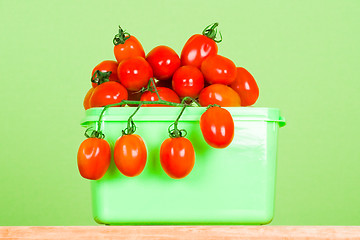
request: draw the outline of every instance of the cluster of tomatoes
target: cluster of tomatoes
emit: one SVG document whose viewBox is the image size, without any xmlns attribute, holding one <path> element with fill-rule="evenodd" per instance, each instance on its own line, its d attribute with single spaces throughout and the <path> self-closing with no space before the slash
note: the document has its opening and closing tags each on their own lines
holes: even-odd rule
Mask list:
<svg viewBox="0 0 360 240">
<path fill-rule="evenodd" d="M 156 101 L 158 96 L 147 88 L 150 78 L 155 78 L 159 96 L 163 100 L 179 103 L 181 98 L 190 97 L 198 99 L 201 106 L 207 106 L 211 104 L 216 104 L 224 107 L 249 106 L 255 103 L 259 95 L 259 89 L 253 76 L 244 68 L 238 67 L 229 59 L 218 54 L 218 50 L 216 37 L 218 24 L 216 23 L 207 27 L 202 34 L 196 34 L 190 37 L 183 47 L 180 57 L 174 50 L 167 46 L 157 46 L 146 55 L 142 46 L 135 36 L 129 34 L 119 27 L 119 32 L 114 39 L 114 54 L 117 61 L 107 60 L 100 63 L 93 69 L 92 74 L 101 73 L 108 73 L 107 77 L 110 81 L 93 81 L 92 86 L 86 95 L 84 101 L 84 108 L 100 107 L 125 100 Z"/>
<path fill-rule="evenodd" d="M 184 100 L 190 99 L 199 105 L 208 107 L 200 119 L 200 128 L 206 142 L 211 146 L 217 148 L 225 148 L 231 143 L 234 135 L 234 124 L 231 114 L 224 107 L 250 106 L 256 102 L 259 94 L 258 87 L 253 77 L 246 69 L 237 66 L 229 59 L 218 54 L 217 39 L 217 22 L 205 28 L 202 34 L 196 34 L 190 37 L 183 48 L 180 57 L 172 48 L 165 46 L 157 46 L 146 55 L 139 41 L 119 27 L 119 32 L 114 39 L 114 52 L 116 61 L 107 60 L 100 63 L 92 70 L 92 87 L 85 96 L 84 103 L 84 108 L 101 107 L 112 105 L 124 106 L 126 104 L 137 103 L 138 107 L 134 113 L 129 119 L 127 128 L 123 130 L 122 134 L 115 143 L 113 155 L 114 161 L 119 171 L 126 176 L 131 177 L 139 175 L 143 170 L 146 164 L 147 154 L 146 146 L 142 138 L 135 133 L 136 127 L 131 117 L 142 107 L 159 106 L 183 106 L 181 113 L 172 125 L 173 129 L 169 131 L 169 138 L 164 141 L 160 148 L 160 160 L 162 168 L 172 178 L 178 179 L 187 176 L 193 169 L 195 162 L 195 153 L 192 143 L 185 137 L 186 133 L 185 129 L 178 130 L 177 124 L 180 117 L 188 103 Z M 81 175 L 86 179 L 97 180 L 103 177 L 109 167 L 112 154 L 109 145 L 100 129 L 92 131 L 81 144 L 78 153 L 78 167 Z"/>
</svg>

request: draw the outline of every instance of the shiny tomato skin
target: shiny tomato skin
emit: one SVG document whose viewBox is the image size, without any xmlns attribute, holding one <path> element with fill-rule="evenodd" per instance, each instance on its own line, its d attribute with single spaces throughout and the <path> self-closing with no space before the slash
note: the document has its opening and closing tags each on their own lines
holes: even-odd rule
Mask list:
<svg viewBox="0 0 360 240">
<path fill-rule="evenodd" d="M 84 99 L 83 105 L 85 110 L 89 109 L 90 107 L 90 99 L 93 93 L 94 89 L 95 88 L 90 88 L 87 93 Z"/>
<path fill-rule="evenodd" d="M 229 59 L 220 55 L 212 55 L 214 56 L 210 56 L 203 61 L 201 66 L 201 70 L 207 82 L 211 84 L 221 84 L 228 85 L 235 81 L 236 75 L 237 74 L 236 65 Z"/>
<path fill-rule="evenodd" d="M 183 137 L 179 137 L 177 138 L 169 138 L 164 141 L 161 146 L 160 151 L 160 159 L 161 165 L 166 174 L 172 178 L 176 179 L 180 179 L 186 177 L 192 170 L 194 166 L 195 162 L 195 152 L 192 143 L 187 139 Z"/>
<path fill-rule="evenodd" d="M 90 107 L 102 107 L 109 104 L 112 104 L 120 102 L 123 100 L 127 100 L 128 96 L 128 93 L 125 87 L 120 84 L 120 83 L 112 81 L 111 81 L 100 84 L 94 90 L 92 95 L 90 99 Z"/>
<path fill-rule="evenodd" d="M 214 84 L 205 88 L 200 92 L 199 97 L 199 102 L 201 106 L 207 106 L 211 104 L 216 104 L 221 106 L 222 107 L 237 107 L 241 106 L 241 101 L 239 95 L 233 89 L 228 86 L 221 84 Z"/>
<path fill-rule="evenodd" d="M 254 78 L 245 68 L 239 67 L 237 69 L 237 76 L 235 80 L 230 86 L 232 88 L 239 94 L 241 101 L 241 106 L 250 106 L 254 104 L 257 100 L 259 96 L 259 89 L 257 84 Z"/>
<path fill-rule="evenodd" d="M 110 164 L 111 158 L 111 152 L 110 147 L 107 141 L 103 139 L 95 138 L 88 138 L 82 142 L 79 148 L 77 156 L 78 169 L 82 177 L 92 180 L 97 180 L 102 178 L 105 174 Z"/>
<path fill-rule="evenodd" d="M 139 135 L 135 134 L 128 135 L 124 135 L 119 138 L 116 142 L 114 148 L 114 161 L 119 171 L 126 176 L 133 177 L 137 176 L 142 173 L 145 167 L 147 158 L 147 150 L 145 144 L 143 140 Z"/>
<path fill-rule="evenodd" d="M 161 80 L 167 80 L 171 78 L 174 73 L 180 66 L 180 59 L 177 53 L 172 49 L 170 47 L 161 45 L 156 47 L 149 52 L 146 57 L 146 61 L 149 63 L 153 70 L 153 74 L 156 79 Z"/>
<path fill-rule="evenodd" d="M 146 87 L 149 81 L 153 76 L 153 72 L 151 67 L 145 59 L 141 57 L 136 57 L 134 58 L 129 58 L 121 62 L 118 67 L 118 75 L 120 82 L 124 87 L 130 91 L 139 91 L 141 88 Z"/>
<path fill-rule="evenodd" d="M 100 63 L 94 68 L 92 72 L 92 77 L 96 70 L 98 70 L 102 72 L 107 72 L 111 71 L 111 73 L 109 77 L 109 81 L 119 81 L 118 78 L 117 72 L 118 62 L 111 60 L 105 60 Z M 94 88 L 98 85 L 96 83 L 92 83 L 92 85 Z"/>
<path fill-rule="evenodd" d="M 172 90 L 168 88 L 162 87 L 158 87 L 157 90 L 160 97 L 163 100 L 176 103 L 180 103 L 180 99 L 178 95 Z M 154 92 L 147 91 L 143 93 L 140 99 L 140 101 L 155 101 L 159 100 L 156 93 Z M 142 106 L 147 107 L 170 107 L 169 105 L 157 104 L 145 104 Z"/>
<path fill-rule="evenodd" d="M 188 40 L 185 44 L 182 50 L 180 60 L 181 58 L 181 65 L 190 65 L 196 67 L 200 69 L 202 62 L 209 56 L 216 55 L 218 51 L 218 48 L 216 42 L 210 38 L 200 34 L 196 34 L 191 37 Z"/>
<path fill-rule="evenodd" d="M 197 68 L 193 66 L 181 66 L 174 74 L 172 80 L 172 86 L 175 92 L 182 98 L 187 96 L 189 97 L 196 98 L 204 87 L 204 78 L 200 70 Z"/>
<path fill-rule="evenodd" d="M 136 37 L 135 37 L 131 35 L 123 44 L 119 44 L 114 46 L 114 54 L 117 61 L 119 63 L 126 59 L 136 57 L 140 57 L 145 58 L 145 53 L 143 48 L 141 44 Z"/>
<path fill-rule="evenodd" d="M 202 115 L 200 119 L 200 127 L 204 138 L 207 143 L 211 146 L 215 148 L 224 148 L 228 146 L 232 142 L 234 135 L 234 122 L 232 117 L 230 113 L 226 109 L 218 107 L 211 107 L 205 111 Z"/>
</svg>

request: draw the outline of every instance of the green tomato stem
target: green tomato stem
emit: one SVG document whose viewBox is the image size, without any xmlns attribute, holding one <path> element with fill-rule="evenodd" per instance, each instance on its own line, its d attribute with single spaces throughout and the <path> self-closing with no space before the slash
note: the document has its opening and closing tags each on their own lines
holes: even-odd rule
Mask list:
<svg viewBox="0 0 360 240">
<path fill-rule="evenodd" d="M 115 35 L 114 39 L 113 40 L 113 44 L 115 45 L 124 44 L 126 40 L 130 38 L 131 35 L 128 32 L 124 31 L 119 25 L 119 33 Z"/>
<path fill-rule="evenodd" d="M 142 105 L 142 102 L 141 105 L 140 103 L 134 112 L 129 118 L 127 124 L 127 128 L 126 128 L 122 131 L 122 135 L 129 135 L 134 134 L 136 130 L 136 126 L 132 118 L 133 118 L 134 114 L 135 115 Z"/>
<path fill-rule="evenodd" d="M 208 26 L 204 29 L 202 33 L 203 35 L 208 37 L 213 40 L 217 43 L 220 43 L 222 40 L 222 36 L 220 31 L 219 30 L 220 40 L 217 40 L 215 39 L 217 35 L 217 29 L 216 29 L 219 24 L 220 23 L 215 23 L 213 24 L 212 24 Z"/>
</svg>

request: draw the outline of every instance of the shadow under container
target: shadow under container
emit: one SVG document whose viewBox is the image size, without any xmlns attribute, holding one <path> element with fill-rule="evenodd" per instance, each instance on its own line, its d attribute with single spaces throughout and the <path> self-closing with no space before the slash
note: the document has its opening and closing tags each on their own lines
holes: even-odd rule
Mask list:
<svg viewBox="0 0 360 240">
<path fill-rule="evenodd" d="M 137 128 L 136 134 L 142 136 L 147 148 L 147 162 L 143 172 L 137 177 L 127 177 L 121 174 L 116 167 L 113 158 L 107 172 L 101 180 L 91 181 L 92 204 L 93 216 L 97 223 L 110 225 L 200 225 L 243 224 L 261 225 L 269 223 L 273 220 L 274 208 L 278 130 L 286 122 L 280 115 L 279 109 L 271 108 L 237 107 L 226 107 L 234 119 L 235 131 L 233 142 L 226 149 L 216 149 L 209 146 L 203 138 L 200 128 L 199 121 L 202 114 L 207 109 L 202 107 L 187 107 L 179 121 L 179 128 L 187 130 L 187 138 L 192 142 L 196 155 L 194 168 L 188 176 L 182 179 L 172 179 L 162 169 L 159 158 L 160 145 L 168 136 L 168 126 L 174 122 L 181 110 L 179 107 L 142 107 L 133 118 Z M 112 149 L 116 141 L 121 135 L 122 130 L 126 128 L 128 118 L 134 111 L 136 107 L 111 107 L 105 112 L 101 126 L 103 132 Z M 86 111 L 86 115 L 80 124 L 85 127 L 96 127 L 102 108 L 93 108 Z"/>
</svg>

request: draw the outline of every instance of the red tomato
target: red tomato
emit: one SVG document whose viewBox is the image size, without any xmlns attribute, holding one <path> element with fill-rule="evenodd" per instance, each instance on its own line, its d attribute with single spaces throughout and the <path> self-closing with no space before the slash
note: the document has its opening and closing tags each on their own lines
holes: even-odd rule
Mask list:
<svg viewBox="0 0 360 240">
<path fill-rule="evenodd" d="M 120 44 L 114 46 L 114 53 L 116 60 L 120 63 L 124 60 L 130 58 L 136 57 L 140 57 L 145 58 L 145 53 L 141 44 L 134 36 L 130 36 L 124 43 L 118 43 Z"/>
<path fill-rule="evenodd" d="M 181 55 L 181 65 L 190 65 L 195 67 L 200 68 L 202 63 L 207 57 L 212 55 L 216 55 L 218 51 L 218 48 L 216 42 L 212 39 L 206 36 L 200 34 L 196 34 L 189 38 L 189 39 L 185 44 L 182 50 Z"/>
<path fill-rule="evenodd" d="M 118 76 L 120 80 L 120 83 L 126 88 L 131 91 L 138 91 L 142 88 L 147 86 L 149 79 L 153 77 L 153 72 L 151 67 L 147 61 L 144 58 L 140 57 L 136 57 L 134 58 L 130 58 L 123 61 L 119 64 L 118 69 Z"/>
<path fill-rule="evenodd" d="M 221 84 L 214 84 L 205 88 L 200 92 L 199 97 L 199 102 L 201 106 L 207 106 L 211 104 L 215 104 L 219 105 L 223 107 L 234 107 L 241 106 L 241 101 L 239 95 L 231 88 L 225 85 Z"/>
<path fill-rule="evenodd" d="M 211 84 L 223 84 L 227 85 L 231 84 L 235 80 L 237 72 L 236 69 L 236 65 L 229 59 L 225 57 L 218 55 L 212 55 L 214 56 L 210 56 L 204 60 L 201 66 L 201 70 L 204 75 L 204 79 Z"/>
<path fill-rule="evenodd" d="M 180 59 L 176 52 L 172 49 L 170 47 L 164 46 L 157 46 L 148 53 L 146 59 L 153 69 L 154 77 L 159 80 L 167 80 L 171 78 L 174 73 L 180 66 Z"/>
<path fill-rule="evenodd" d="M 86 95 L 84 99 L 83 105 L 85 110 L 86 110 L 90 108 L 90 99 L 93 93 L 94 89 L 95 88 L 90 88 Z"/>
<path fill-rule="evenodd" d="M 192 170 L 194 166 L 195 162 L 195 152 L 192 143 L 187 139 L 183 137 L 179 137 L 177 138 L 169 138 L 164 141 L 161 146 L 160 151 L 160 159 L 161 165 L 166 174 L 172 178 L 177 179 L 183 178 L 187 176 Z"/>
<path fill-rule="evenodd" d="M 172 90 L 168 88 L 162 87 L 158 87 L 157 90 L 160 97 L 163 100 L 176 103 L 180 103 L 180 99 L 178 95 Z M 140 99 L 142 101 L 155 101 L 159 100 L 156 93 L 154 92 L 147 91 L 143 93 Z M 147 107 L 169 107 L 169 105 L 157 104 L 145 104 L 142 106 Z"/>
<path fill-rule="evenodd" d="M 78 168 L 82 177 L 92 180 L 97 180 L 102 178 L 105 174 L 110 164 L 111 156 L 111 152 L 110 147 L 107 141 L 103 139 L 95 138 L 88 138 L 82 142 L 80 146 L 78 151 L 77 158 Z"/>
<path fill-rule="evenodd" d="M 200 119 L 200 127 L 204 138 L 207 143 L 211 146 L 215 148 L 224 148 L 228 146 L 232 142 L 234 135 L 234 122 L 232 117 L 230 113 L 226 109 L 218 107 L 211 107 L 205 111 L 202 115 Z"/>
<path fill-rule="evenodd" d="M 92 77 L 96 70 L 98 70 L 102 72 L 109 72 L 111 71 L 109 78 L 110 81 L 119 81 L 118 78 L 117 71 L 118 63 L 115 61 L 110 60 L 106 60 L 100 63 L 94 68 L 92 72 Z M 92 85 L 94 88 L 98 85 L 96 83 L 92 83 Z"/>
<path fill-rule="evenodd" d="M 109 104 L 112 104 L 120 102 L 123 100 L 127 100 L 128 96 L 128 93 L 125 87 L 123 87 L 120 83 L 112 81 L 108 82 L 106 82 L 99 85 L 95 88 L 92 95 L 90 99 L 90 107 L 102 107 Z"/>
<path fill-rule="evenodd" d="M 235 80 L 230 86 L 232 88 L 239 94 L 241 101 L 241 106 L 250 106 L 254 104 L 257 100 L 259 96 L 259 89 L 256 82 L 254 78 L 245 68 L 239 67 L 237 69 L 237 76 Z"/>
<path fill-rule="evenodd" d="M 143 170 L 145 166 L 147 157 L 147 152 L 145 144 L 143 140 L 139 135 L 135 134 L 128 135 L 124 135 L 119 138 L 116 142 L 114 148 L 114 161 L 119 171 L 126 176 L 131 177 L 138 176 Z"/>
<path fill-rule="evenodd" d="M 200 70 L 197 68 L 193 66 L 183 66 L 177 70 L 173 76 L 172 81 L 172 85 L 175 92 L 182 98 L 187 96 L 189 97 L 196 98 L 204 87 L 204 78 Z"/>
</svg>

